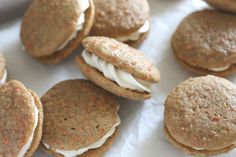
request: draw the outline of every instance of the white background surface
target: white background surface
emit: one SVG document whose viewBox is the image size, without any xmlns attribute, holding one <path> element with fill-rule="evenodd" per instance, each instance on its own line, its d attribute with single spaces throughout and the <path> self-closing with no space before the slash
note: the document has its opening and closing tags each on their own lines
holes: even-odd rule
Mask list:
<svg viewBox="0 0 236 157">
<path fill-rule="evenodd" d="M 120 115 L 122 120 L 122 124 L 120 128 L 120 135 L 111 149 L 107 152 L 106 157 L 187 157 L 183 153 L 172 146 L 166 141 L 163 132 L 163 121 L 164 101 L 170 91 L 179 83 L 192 76 L 176 62 L 170 47 L 170 39 L 172 34 L 181 20 L 187 15 L 195 10 L 199 10 L 207 6 L 205 3 L 200 0 L 149 0 L 152 17 L 152 26 L 150 34 L 148 38 L 140 48 L 147 57 L 151 58 L 161 72 L 161 82 L 153 88 L 154 92 L 152 99 L 142 102 L 131 101 L 120 98 L 118 100 L 121 106 L 120 111 Z M 12 77 L 24 83 L 29 88 L 35 91 L 40 97 L 50 88 L 56 83 L 62 80 L 80 78 L 84 78 L 74 62 L 74 57 L 82 51 L 80 47 L 69 59 L 58 65 L 43 65 L 32 58 L 22 51 L 19 34 L 20 19 L 0 26 L 0 51 L 4 53 L 7 60 L 7 66 Z M 221 157 L 236 157 L 236 150 L 220 156 Z M 49 156 L 39 151 L 33 157 L 47 157 Z M 236 81 L 236 77 L 233 76 L 227 79 L 229 79 L 234 82 Z"/>
</svg>

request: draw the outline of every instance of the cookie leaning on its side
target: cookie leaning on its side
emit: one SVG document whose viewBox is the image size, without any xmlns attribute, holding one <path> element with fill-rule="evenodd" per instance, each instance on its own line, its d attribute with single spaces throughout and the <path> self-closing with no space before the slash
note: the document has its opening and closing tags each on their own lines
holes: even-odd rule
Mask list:
<svg viewBox="0 0 236 157">
<path fill-rule="evenodd" d="M 175 146 L 188 154 L 199 156 L 207 156 L 216 155 L 227 152 L 236 147 L 236 125 L 235 121 L 236 113 L 236 86 L 232 83 L 225 79 L 209 75 L 203 77 L 191 78 L 178 85 L 169 95 L 165 103 L 164 122 L 165 131 L 167 139 Z"/>
<path fill-rule="evenodd" d="M 90 34 L 93 36 L 104 36 L 108 37 L 113 38 L 119 41 L 124 42 L 133 47 L 137 47 L 145 40 L 149 33 L 151 23 L 150 22 L 150 18 L 149 5 L 147 1 L 148 0 L 94 0 L 95 8 L 95 18 L 93 26 Z"/>
<path fill-rule="evenodd" d="M 46 1 L 38 0 L 34 0 L 26 12 L 24 16 L 21 28 L 21 32 L 20 34 L 22 43 L 27 53 L 34 57 L 43 63 L 52 64 L 58 63 L 71 54 L 77 47 L 80 43 L 83 38 L 88 35 L 93 23 L 94 15 L 94 5 L 92 0 L 52 0 Z"/>
<path fill-rule="evenodd" d="M 236 73 L 236 15 L 230 14 L 216 10 L 204 10 L 202 11 L 198 11 L 191 14 L 183 20 L 177 29 L 172 38 L 172 45 L 173 51 L 178 61 L 185 67 L 190 71 L 198 75 L 204 75 L 208 74 L 220 76 L 226 76 L 231 75 Z"/>
<path fill-rule="evenodd" d="M 0 156 L 7 157 L 11 156 L 16 157 L 31 157 L 36 150 L 40 142 L 42 134 L 43 112 L 42 106 L 40 101 L 36 94 L 32 91 L 25 88 L 24 85 L 17 81 L 13 80 L 6 83 L 0 87 L 0 147 Z"/>
<path fill-rule="evenodd" d="M 120 119 L 118 113 L 119 105 L 114 99 L 111 94 L 87 80 L 68 80 L 60 83 L 51 88 L 41 99 L 43 104 L 45 117 L 44 121 L 42 143 L 41 145 L 43 150 L 52 155 L 59 157 L 100 157 L 109 149 L 115 140 L 118 133 L 117 128 L 120 124 Z"/>
<path fill-rule="evenodd" d="M 213 7 L 226 11 L 234 13 L 236 13 L 236 1 L 234 0 L 205 0 L 207 3 Z"/>
<path fill-rule="evenodd" d="M 80 68 L 82 72 L 86 77 L 99 86 L 119 96 L 135 100 L 143 100 L 147 99 L 151 97 L 151 86 L 156 83 L 158 83 L 160 79 L 160 75 L 158 69 L 139 51 L 113 39 L 105 37 L 88 37 L 82 41 L 85 48 L 81 56 L 76 57 L 76 61 Z"/>
</svg>

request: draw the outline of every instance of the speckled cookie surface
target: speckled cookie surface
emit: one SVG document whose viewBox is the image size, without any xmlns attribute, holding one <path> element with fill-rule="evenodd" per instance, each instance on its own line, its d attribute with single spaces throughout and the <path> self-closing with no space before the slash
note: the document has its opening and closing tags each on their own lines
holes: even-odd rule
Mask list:
<svg viewBox="0 0 236 157">
<path fill-rule="evenodd" d="M 85 22 L 83 26 L 83 29 L 78 33 L 76 38 L 69 42 L 67 46 L 63 49 L 59 51 L 54 52 L 52 55 L 44 57 L 42 57 L 36 58 L 41 62 L 47 64 L 56 64 L 63 60 L 65 58 L 69 56 L 78 46 L 81 43 L 82 39 L 88 35 L 92 26 L 94 19 L 94 14 L 95 10 L 94 5 L 92 0 L 90 0 L 90 6 L 86 12 L 85 15 Z"/>
<path fill-rule="evenodd" d="M 3 55 L 3 54 L 0 53 L 0 78 L 2 78 L 5 70 L 6 70 L 6 61 Z"/>
<path fill-rule="evenodd" d="M 17 81 L 13 80 L 1 86 L 0 91 L 0 120 L 1 118 L 0 125 L 0 156 L 17 156 L 17 155 L 24 145 L 25 145 L 33 130 L 34 124 L 34 109 L 33 105 L 34 102 L 39 111 L 39 119 L 37 127 L 34 133 L 33 141 L 29 150 L 25 156 L 28 157 L 32 155 L 37 148 L 41 138 L 42 130 L 42 117 L 43 119 L 42 111 L 42 107 L 40 102 L 38 98 L 35 94 L 24 87 L 24 85 Z"/>
<path fill-rule="evenodd" d="M 147 0 L 94 0 L 95 8 L 96 6 L 95 13 L 95 19 L 93 27 L 91 31 L 92 35 L 113 37 L 111 38 L 113 38 L 126 35 L 132 33 L 136 31 L 142 26 L 143 26 L 146 21 L 149 20 L 150 15 L 149 12 L 149 6 Z"/>
<path fill-rule="evenodd" d="M 130 99 L 135 100 L 143 100 L 148 99 L 152 96 L 151 95 L 150 93 L 142 92 L 135 91 L 127 89 L 121 87 L 116 83 L 108 79 L 100 72 L 94 68 L 87 64 L 81 56 L 77 56 L 79 57 L 76 57 L 76 62 L 79 66 L 82 73 L 90 80 L 99 86 L 115 94 L 116 95 Z"/>
<path fill-rule="evenodd" d="M 172 47 L 175 54 L 179 59 L 194 67 L 198 67 L 206 69 L 213 68 L 218 68 L 228 66 L 236 63 L 236 16 L 223 12 L 215 10 L 204 10 L 202 11 L 194 12 L 184 19 L 177 29 L 172 38 Z"/>
<path fill-rule="evenodd" d="M 165 103 L 164 122 L 166 128 L 173 139 L 179 143 L 187 147 L 194 148 L 203 149 L 211 151 L 221 151 L 230 147 L 236 142 L 236 123 L 235 119 L 236 113 L 236 86 L 230 82 L 222 78 L 217 77 L 208 75 L 203 77 L 190 78 L 179 85 L 170 93 Z"/>
<path fill-rule="evenodd" d="M 51 88 L 41 99 L 44 109 L 44 114 L 45 118 L 44 125 L 42 142 L 47 144 L 51 146 L 51 148 L 62 150 L 77 150 L 85 147 L 96 142 L 100 139 L 116 124 L 118 105 L 117 103 L 109 93 L 93 84 L 89 81 L 85 80 L 68 80 L 60 83 Z"/>
<path fill-rule="evenodd" d="M 96 54 L 99 57 L 121 69 L 126 71 L 131 74 L 143 80 L 149 81 L 152 82 L 158 82 L 160 79 L 160 75 L 158 69 L 139 51 L 113 39 L 105 37 L 88 37 L 83 40 L 83 45 L 88 52 Z"/>
<path fill-rule="evenodd" d="M 205 0 L 207 3 L 213 7 L 224 10 L 224 11 L 228 11 L 234 13 L 236 13 L 236 1 L 234 0 Z"/>
<path fill-rule="evenodd" d="M 92 26 L 93 21 L 94 17 L 94 5 L 92 0 L 90 0 L 90 8 L 86 11 L 85 16 L 85 22 L 83 26 L 83 30 L 80 31 L 75 39 L 74 39 L 63 49 L 57 52 L 57 48 L 62 44 L 76 31 L 77 27 L 77 21 L 81 13 L 80 8 L 75 0 L 64 0 L 59 2 L 55 0 L 50 1 L 46 1 L 34 0 L 25 14 L 22 24 L 21 29 L 21 39 L 26 51 L 32 56 L 37 58 L 44 63 L 54 64 L 59 62 L 73 52 L 84 37 L 87 36 Z"/>
</svg>

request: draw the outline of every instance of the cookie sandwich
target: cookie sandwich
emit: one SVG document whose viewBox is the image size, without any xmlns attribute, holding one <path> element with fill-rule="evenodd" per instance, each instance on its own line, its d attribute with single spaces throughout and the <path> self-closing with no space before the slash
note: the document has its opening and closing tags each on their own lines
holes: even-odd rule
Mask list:
<svg viewBox="0 0 236 157">
<path fill-rule="evenodd" d="M 36 150 L 40 142 L 42 134 L 43 112 L 42 106 L 40 101 L 37 95 L 32 91 L 28 89 L 21 83 L 17 81 L 13 80 L 6 83 L 0 87 L 0 147 L 0 157 L 31 157 Z"/>
<path fill-rule="evenodd" d="M 151 86 L 156 83 L 158 83 L 160 79 L 160 75 L 158 69 L 139 51 L 113 39 L 105 37 L 88 37 L 82 41 L 85 48 L 81 55 L 76 57 L 76 62 L 79 66 L 83 74 L 89 79 L 97 85 L 119 96 L 135 100 L 142 100 L 147 99 L 151 97 Z"/>
<path fill-rule="evenodd" d="M 185 67 L 190 71 L 198 75 L 203 75 L 210 74 L 224 77 L 230 75 L 234 74 L 236 71 L 236 15 L 230 14 L 216 10 L 204 10 L 195 12 L 186 17 L 181 23 L 174 34 L 172 38 L 172 45 L 173 51 L 178 61 Z"/>
<path fill-rule="evenodd" d="M 215 8 L 230 12 L 235 13 L 236 13 L 236 1 L 232 0 L 205 0 L 208 4 Z"/>
<path fill-rule="evenodd" d="M 23 46 L 26 52 L 35 58 L 44 63 L 50 64 L 54 64 L 58 63 L 71 54 L 78 46 L 83 38 L 88 35 L 92 26 L 93 21 L 94 17 L 94 5 L 92 0 L 60 0 L 62 1 L 54 0 L 46 1 L 38 0 L 34 0 L 29 7 L 25 13 L 21 27 L 20 35 Z"/>
<path fill-rule="evenodd" d="M 178 85 L 169 95 L 165 103 L 164 122 L 165 133 L 169 142 L 187 154 L 198 156 L 212 156 L 227 152 L 236 147 L 236 125 L 235 121 L 236 113 L 236 86 L 227 80 L 219 77 L 209 75 L 201 77 L 191 78 Z"/>
<path fill-rule="evenodd" d="M 3 55 L 3 54 L 0 53 L 0 86 L 7 82 L 8 78 L 9 80 L 8 75 L 8 71 L 6 65 L 6 61 Z"/>
<path fill-rule="evenodd" d="M 114 99 L 111 94 L 90 82 L 86 80 L 68 80 L 57 84 L 53 87 L 41 98 L 44 109 L 44 113 L 45 117 L 44 121 L 42 142 L 41 146 L 44 151 L 54 156 L 61 157 L 101 157 L 111 146 L 114 142 L 118 134 L 117 128 L 120 124 L 120 119 L 118 113 L 119 105 Z"/>
<path fill-rule="evenodd" d="M 150 28 L 151 23 L 150 22 L 150 18 L 149 5 L 147 0 L 112 0 L 114 1 L 106 0 L 94 0 L 95 8 L 96 6 L 95 13 L 95 18 L 93 26 L 90 34 L 93 36 L 106 36 L 128 44 L 133 47 L 137 47 L 145 40 L 148 35 Z"/>
</svg>

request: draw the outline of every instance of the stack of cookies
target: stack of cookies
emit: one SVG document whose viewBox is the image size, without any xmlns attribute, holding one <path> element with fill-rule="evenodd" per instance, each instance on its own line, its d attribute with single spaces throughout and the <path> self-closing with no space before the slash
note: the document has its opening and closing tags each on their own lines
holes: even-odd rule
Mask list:
<svg viewBox="0 0 236 157">
<path fill-rule="evenodd" d="M 82 72 L 86 77 L 97 85 L 119 96 L 134 100 L 143 100 L 151 98 L 151 86 L 160 81 L 160 75 L 158 70 L 150 60 L 144 56 L 141 52 L 134 48 L 140 45 L 148 35 L 151 24 L 148 0 L 65 0 L 61 1 L 53 0 L 48 1 L 34 0 L 26 12 L 22 22 L 20 34 L 21 40 L 25 51 L 40 62 L 48 64 L 55 64 L 60 62 L 74 52 L 80 44 L 86 49 L 75 59 Z M 85 37 L 89 35 L 94 37 Z"/>
<path fill-rule="evenodd" d="M 46 64 L 55 64 L 59 63 L 75 51 L 78 46 L 83 45 L 84 49 L 82 53 L 76 57 L 76 62 L 84 75 L 91 81 L 78 79 L 76 80 L 67 80 L 59 83 L 54 86 L 45 93 L 40 100 L 36 94 L 27 88 L 20 82 L 13 80 L 6 83 L 7 73 L 5 60 L 0 58 L 0 73 L 2 86 L 0 88 L 0 119 L 4 119 L 0 124 L 0 156 L 25 157 L 30 157 L 39 145 L 42 150 L 53 156 L 64 157 L 101 157 L 111 147 L 118 135 L 118 128 L 121 122 L 119 115 L 118 116 L 119 105 L 115 99 L 113 94 L 129 99 L 136 100 L 143 100 L 151 98 L 152 86 L 160 81 L 160 77 L 159 72 L 155 65 L 138 50 L 131 47 L 136 47 L 140 45 L 148 35 L 150 28 L 150 19 L 149 6 L 147 0 L 117 0 L 113 1 L 107 0 L 34 0 L 29 7 L 24 16 L 21 27 L 20 36 L 25 51 L 30 55 L 39 61 Z M 92 37 L 86 37 L 89 35 L 95 35 Z"/>
<path fill-rule="evenodd" d="M 60 62 L 71 54 L 81 43 L 82 39 L 88 35 L 99 36 L 104 36 L 113 38 L 119 41 L 124 42 L 131 46 L 136 47 L 140 45 L 147 37 L 150 29 L 150 17 L 149 6 L 147 0 L 113 0 L 115 1 L 107 0 L 64 0 L 60 1 L 54 0 L 47 1 L 35 0 L 31 4 L 25 14 L 23 20 L 21 27 L 20 35 L 23 46 L 27 53 L 41 62 L 48 64 L 55 64 Z"/>
<path fill-rule="evenodd" d="M 152 86 L 160 81 L 160 73 L 156 67 L 143 53 L 136 49 L 145 39 L 148 35 L 151 24 L 148 1 L 142 0 L 34 0 L 26 12 L 22 22 L 20 35 L 23 46 L 27 53 L 41 62 L 47 64 L 55 64 L 59 63 L 72 54 L 80 44 L 85 48 L 75 59 L 81 71 L 89 80 L 78 79 L 59 82 L 46 92 L 41 99 L 31 90 L 18 81 L 9 79 L 4 57 L 0 54 L 0 157 L 31 157 L 38 147 L 50 155 L 58 157 L 102 157 L 115 141 L 118 136 L 121 120 L 118 113 L 119 105 L 113 95 L 133 100 L 145 100 L 152 97 Z M 204 10 L 193 13 L 183 20 L 172 37 L 172 47 L 177 60 L 188 69 L 194 73 L 200 75 L 213 74 L 206 76 L 191 78 L 183 82 L 170 92 L 165 102 L 164 123 L 164 131 L 169 142 L 188 154 L 199 156 L 217 155 L 231 150 L 236 147 L 236 86 L 227 80 L 211 75 L 226 76 L 236 73 L 236 14 L 236 2 L 228 0 L 206 0 L 210 4 L 215 7 L 232 13 L 215 10 Z"/>
<path fill-rule="evenodd" d="M 183 82 L 170 92 L 165 102 L 164 123 L 164 132 L 169 142 L 187 154 L 198 156 L 211 156 L 216 155 L 230 151 L 236 147 L 236 86 L 227 80 L 215 76 L 220 76 L 225 77 L 236 73 L 236 14 L 236 1 L 228 0 L 205 0 L 211 5 L 217 9 L 209 9 L 195 12 L 186 17 L 181 23 L 175 32 L 172 37 L 171 44 L 176 59 L 187 69 L 193 73 L 199 75 L 208 75 L 200 77 L 191 78 Z"/>
</svg>

